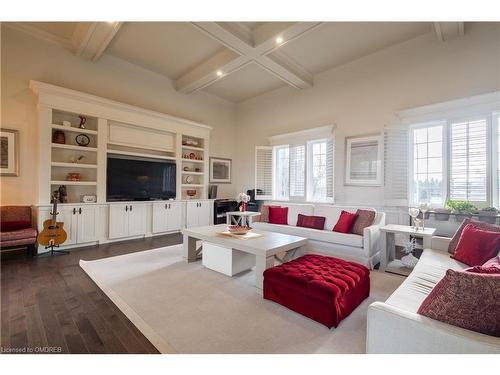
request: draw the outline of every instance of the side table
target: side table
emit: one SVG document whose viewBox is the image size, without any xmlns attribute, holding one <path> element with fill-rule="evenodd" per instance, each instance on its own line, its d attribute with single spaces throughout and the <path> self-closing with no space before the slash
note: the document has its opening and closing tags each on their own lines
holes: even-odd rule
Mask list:
<svg viewBox="0 0 500 375">
<path fill-rule="evenodd" d="M 232 224 L 243 226 L 251 226 L 252 222 L 252 218 L 255 216 L 259 216 L 261 212 L 245 211 L 229 211 L 231 212 L 226 212 L 227 225 L 234 225 Z"/>
<path fill-rule="evenodd" d="M 431 240 L 437 228 L 428 228 L 416 230 L 411 226 L 403 225 L 388 224 L 381 228 L 380 227 L 381 235 L 381 258 L 379 270 L 383 272 L 390 272 L 407 276 L 412 270 L 403 265 L 400 260 L 395 259 L 395 234 L 402 234 L 424 239 L 423 240 L 423 248 L 426 249 L 431 247 Z"/>
</svg>

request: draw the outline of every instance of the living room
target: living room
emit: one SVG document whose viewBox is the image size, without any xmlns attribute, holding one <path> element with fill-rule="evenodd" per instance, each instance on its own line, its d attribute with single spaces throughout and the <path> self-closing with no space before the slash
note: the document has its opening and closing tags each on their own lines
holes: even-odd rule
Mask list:
<svg viewBox="0 0 500 375">
<path fill-rule="evenodd" d="M 343 6 L 339 15 L 330 7 L 290 7 L 291 14 L 267 4 L 264 14 L 255 9 L 242 19 L 231 5 L 223 17 L 205 5 L 194 15 L 185 3 L 164 19 L 147 9 L 140 18 L 127 6 L 119 16 L 105 6 L 92 16 L 90 6 L 77 18 L 61 10 L 57 16 L 29 14 L 15 9 L 1 21 L 1 228 L 2 354 L 94 354 L 275 354 L 255 366 L 277 364 L 285 353 L 308 365 L 313 357 L 299 354 L 330 354 L 341 360 L 343 354 L 494 354 L 480 359 L 486 365 L 500 355 L 500 258 L 500 23 L 492 5 L 459 9 L 452 15 L 422 7 L 416 15 L 400 12 L 355 15 L 356 6 Z M 365 365 L 375 364 L 378 356 L 362 356 Z M 391 361 L 406 361 L 413 357 L 391 355 Z M 463 360 L 462 371 L 475 361 Z"/>
</svg>

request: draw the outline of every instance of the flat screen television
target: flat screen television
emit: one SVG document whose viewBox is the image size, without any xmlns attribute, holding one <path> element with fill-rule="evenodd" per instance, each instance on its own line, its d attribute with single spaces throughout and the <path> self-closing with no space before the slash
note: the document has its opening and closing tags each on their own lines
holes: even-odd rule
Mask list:
<svg viewBox="0 0 500 375">
<path fill-rule="evenodd" d="M 107 161 L 107 201 L 149 200 L 171 199 L 176 197 L 176 165 L 174 161 L 168 161 L 157 159 L 153 159 L 112 154 L 108 154 Z"/>
</svg>

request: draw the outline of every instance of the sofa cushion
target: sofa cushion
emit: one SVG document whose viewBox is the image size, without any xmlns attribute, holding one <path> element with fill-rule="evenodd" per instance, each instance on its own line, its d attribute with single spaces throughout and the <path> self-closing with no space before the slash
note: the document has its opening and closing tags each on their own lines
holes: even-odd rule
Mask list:
<svg viewBox="0 0 500 375">
<path fill-rule="evenodd" d="M 350 233 L 352 227 L 354 223 L 358 216 L 357 214 L 348 212 L 344 210 L 342 210 L 341 214 L 338 221 L 337 222 L 333 228 L 333 231 L 343 233 Z"/>
<path fill-rule="evenodd" d="M 300 227 L 304 227 L 314 229 L 322 230 L 324 229 L 325 217 L 315 216 L 310 216 L 299 214 L 298 217 L 297 222 L 297 226 Z"/>
<path fill-rule="evenodd" d="M 269 223 L 274 224 L 278 224 L 287 225 L 288 223 L 287 219 L 288 213 L 288 207 L 284 207 L 270 206 L 269 209 Z"/>
<path fill-rule="evenodd" d="M 433 289 L 418 309 L 418 314 L 449 324 L 500 338 L 500 299 L 498 293 L 500 289 L 500 276 L 496 275 L 461 272 L 448 270 L 445 276 Z"/>
<path fill-rule="evenodd" d="M 288 207 L 288 218 L 287 216 L 288 225 L 293 225 L 293 226 L 297 225 L 298 217 L 299 214 L 310 216 L 313 215 L 314 210 L 314 206 L 309 204 L 282 204 L 282 207 Z"/>
<path fill-rule="evenodd" d="M 265 222 L 269 222 L 269 205 L 262 205 L 261 209 L 260 210 L 261 215 L 260 216 L 258 219 L 258 221 Z"/>
<path fill-rule="evenodd" d="M 449 244 L 448 249 L 449 254 L 453 254 L 458 243 L 462 232 L 466 225 L 471 224 L 478 228 L 483 230 L 496 232 L 500 232 L 500 226 L 498 225 L 488 223 L 480 221 L 474 220 L 468 218 L 464 220 L 453 236 Z"/>
<path fill-rule="evenodd" d="M 395 307 L 414 313 L 416 313 L 421 304 L 434 287 L 444 276 L 448 269 L 458 270 L 458 271 L 466 269 L 466 265 L 449 257 L 448 253 L 441 251 L 429 249 L 425 249 L 420 258 L 419 261 L 409 276 L 404 281 L 401 285 L 389 298 L 386 303 Z"/>
<path fill-rule="evenodd" d="M 472 224 L 467 224 L 463 230 L 454 253 L 451 257 L 464 263 L 470 266 L 479 266 L 498 254 L 500 247 L 500 233 L 487 231 L 477 228 Z"/>
<path fill-rule="evenodd" d="M 307 238 L 312 240 L 337 244 L 359 248 L 363 248 L 363 237 L 361 236 L 350 233 L 346 234 L 335 232 L 328 230 L 322 230 L 286 225 L 279 225 L 268 223 L 257 222 L 253 223 L 253 228 L 286 234 L 294 235 Z"/>
<path fill-rule="evenodd" d="M 27 229 L 22 229 L 13 231 L 5 232 L 0 232 L 0 240 L 3 244 L 4 242 L 17 240 L 32 239 L 36 239 L 37 235 L 37 231 L 35 229 L 31 228 L 25 228 Z"/>
<path fill-rule="evenodd" d="M 314 216 L 320 216 L 325 217 L 325 225 L 324 229 L 326 229 L 331 231 L 340 216 L 341 208 L 337 206 L 329 205 L 318 205 L 314 207 Z"/>
<path fill-rule="evenodd" d="M 359 209 L 355 212 L 358 216 L 353 225 L 351 229 L 351 233 L 362 235 L 365 228 L 371 226 L 373 223 L 375 218 L 376 212 L 373 210 L 369 210 Z"/>
</svg>

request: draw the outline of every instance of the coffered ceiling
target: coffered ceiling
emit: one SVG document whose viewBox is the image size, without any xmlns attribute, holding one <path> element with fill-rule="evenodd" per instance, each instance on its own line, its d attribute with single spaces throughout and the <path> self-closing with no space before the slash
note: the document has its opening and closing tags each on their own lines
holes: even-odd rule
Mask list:
<svg viewBox="0 0 500 375">
<path fill-rule="evenodd" d="M 103 53 L 111 55 L 165 76 L 173 81 L 177 90 L 187 95 L 201 90 L 236 103 L 286 85 L 299 90 L 314 86 L 314 76 L 319 73 L 420 35 L 433 32 L 441 42 L 464 35 L 464 23 L 390 22 L 125 22 L 27 22 L 23 23 L 8 23 L 7 25 L 67 48 L 79 56 L 97 63 Z"/>
</svg>

